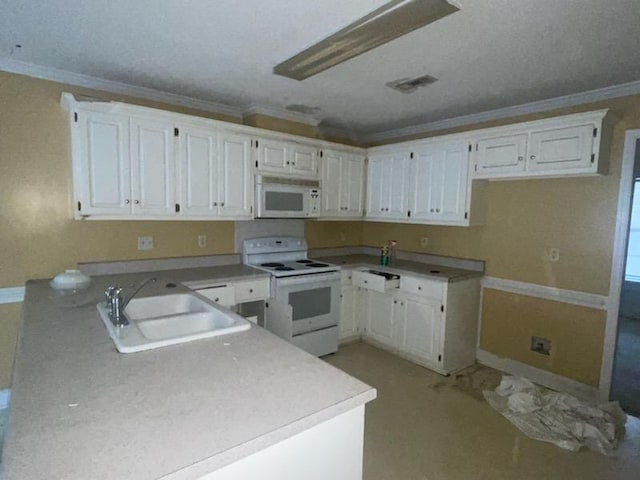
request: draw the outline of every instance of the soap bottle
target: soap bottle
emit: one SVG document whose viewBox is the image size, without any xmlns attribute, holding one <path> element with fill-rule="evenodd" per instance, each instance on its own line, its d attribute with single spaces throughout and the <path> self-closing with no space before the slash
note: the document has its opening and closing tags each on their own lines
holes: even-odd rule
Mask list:
<svg viewBox="0 0 640 480">
<path fill-rule="evenodd" d="M 381 249 L 380 260 L 380 264 L 384 266 L 389 264 L 389 250 L 388 246 L 382 246 Z"/>
</svg>

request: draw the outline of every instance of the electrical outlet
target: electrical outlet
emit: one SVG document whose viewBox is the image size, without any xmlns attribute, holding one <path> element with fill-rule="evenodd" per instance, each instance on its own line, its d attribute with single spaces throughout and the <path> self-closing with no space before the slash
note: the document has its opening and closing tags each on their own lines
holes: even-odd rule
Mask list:
<svg viewBox="0 0 640 480">
<path fill-rule="evenodd" d="M 538 353 L 545 355 L 550 355 L 551 345 L 551 340 L 543 337 L 531 336 L 531 350 Z"/>
<path fill-rule="evenodd" d="M 198 235 L 197 239 L 198 243 L 198 247 L 203 248 L 205 248 L 207 245 L 207 236 L 205 235 Z"/>
<path fill-rule="evenodd" d="M 139 236 L 137 239 L 137 249 L 139 250 L 146 251 L 153 250 L 154 246 L 154 240 L 152 236 Z"/>
<path fill-rule="evenodd" d="M 550 247 L 551 248 L 546 248 L 544 252 L 544 257 L 545 261 L 550 262 L 558 262 L 560 258 L 560 252 L 558 248 Z"/>
<path fill-rule="evenodd" d="M 428 237 L 421 237 L 420 240 L 420 245 L 422 248 L 426 248 L 428 245 Z"/>
</svg>

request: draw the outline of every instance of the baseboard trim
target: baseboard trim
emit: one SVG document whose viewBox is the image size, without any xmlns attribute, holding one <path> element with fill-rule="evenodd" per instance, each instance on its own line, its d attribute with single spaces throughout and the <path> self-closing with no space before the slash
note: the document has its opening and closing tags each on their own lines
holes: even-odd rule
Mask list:
<svg viewBox="0 0 640 480">
<path fill-rule="evenodd" d="M 569 290 L 506 279 L 484 276 L 481 282 L 482 287 L 528 296 L 567 303 L 606 311 L 608 307 L 608 296 L 594 294 L 583 292 Z"/>
<path fill-rule="evenodd" d="M 23 302 L 25 293 L 25 287 L 16 287 L 0 288 L 0 304 L 17 303 Z"/>
<path fill-rule="evenodd" d="M 476 356 L 478 363 L 504 372 L 513 375 L 524 377 L 540 385 L 587 400 L 601 399 L 600 394 L 597 388 L 560 375 L 507 358 L 498 356 L 490 352 L 478 348 Z"/>
</svg>

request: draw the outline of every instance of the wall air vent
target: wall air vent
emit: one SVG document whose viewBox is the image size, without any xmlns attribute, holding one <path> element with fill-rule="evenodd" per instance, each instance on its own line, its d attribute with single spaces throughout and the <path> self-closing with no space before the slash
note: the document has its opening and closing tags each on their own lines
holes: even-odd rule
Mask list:
<svg viewBox="0 0 640 480">
<path fill-rule="evenodd" d="M 272 69 L 275 74 L 298 80 L 303 80 L 336 65 L 449 15 L 460 9 L 445 0 L 392 0 L 346 27 L 276 66 Z"/>
<path fill-rule="evenodd" d="M 428 75 L 424 75 L 413 79 L 409 78 L 404 78 L 389 82 L 385 84 L 395 90 L 399 91 L 403 93 L 411 93 L 415 91 L 420 87 L 424 87 L 437 81 L 438 79 L 432 76 Z"/>
</svg>

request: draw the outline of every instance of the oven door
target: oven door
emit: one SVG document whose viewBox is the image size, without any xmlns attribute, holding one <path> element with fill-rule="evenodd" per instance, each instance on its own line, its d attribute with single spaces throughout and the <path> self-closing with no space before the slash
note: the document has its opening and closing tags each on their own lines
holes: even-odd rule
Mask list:
<svg viewBox="0 0 640 480">
<path fill-rule="evenodd" d="M 337 326 L 339 322 L 339 316 L 340 272 L 330 272 L 326 273 L 312 274 L 274 279 L 275 283 L 274 294 L 276 300 L 291 307 L 291 336 L 295 336 L 324 329 L 330 327 Z"/>
<path fill-rule="evenodd" d="M 303 218 L 309 216 L 309 209 L 310 193 L 308 187 L 292 185 L 260 184 L 256 184 L 256 217 L 261 218 Z"/>
</svg>

